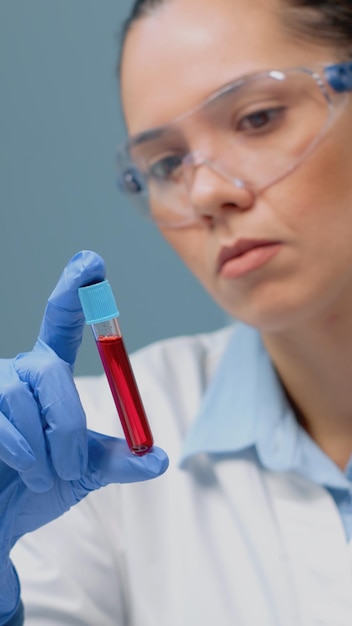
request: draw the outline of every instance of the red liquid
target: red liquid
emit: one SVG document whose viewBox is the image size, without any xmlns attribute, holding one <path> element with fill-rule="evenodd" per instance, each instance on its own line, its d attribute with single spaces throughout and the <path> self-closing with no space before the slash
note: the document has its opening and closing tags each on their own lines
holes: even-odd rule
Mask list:
<svg viewBox="0 0 352 626">
<path fill-rule="evenodd" d="M 131 366 L 123 341 L 122 337 L 99 336 L 97 343 L 98 349 L 111 390 L 126 438 L 127 443 L 131 451 L 138 455 L 142 455 L 149 451 L 153 445 L 153 438 Z"/>
</svg>

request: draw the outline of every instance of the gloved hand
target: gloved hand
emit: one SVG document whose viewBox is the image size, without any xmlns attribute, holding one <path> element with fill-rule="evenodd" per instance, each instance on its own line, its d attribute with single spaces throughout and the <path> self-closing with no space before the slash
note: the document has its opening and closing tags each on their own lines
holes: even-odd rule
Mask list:
<svg viewBox="0 0 352 626">
<path fill-rule="evenodd" d="M 104 279 L 104 262 L 96 253 L 84 251 L 78 254 L 69 262 L 48 302 L 37 343 L 31 352 L 19 355 L 13 360 L 0 360 L 0 625 L 5 623 L 14 613 L 19 601 L 19 584 L 16 573 L 9 558 L 10 551 L 18 538 L 59 516 L 93 490 L 113 482 L 121 483 L 146 480 L 158 476 L 168 468 L 168 458 L 161 449 L 154 447 L 151 453 L 141 457 L 132 454 L 124 441 L 86 430 L 85 416 L 72 377 L 72 370 L 84 327 L 84 322 L 77 291 L 80 286 Z"/>
</svg>

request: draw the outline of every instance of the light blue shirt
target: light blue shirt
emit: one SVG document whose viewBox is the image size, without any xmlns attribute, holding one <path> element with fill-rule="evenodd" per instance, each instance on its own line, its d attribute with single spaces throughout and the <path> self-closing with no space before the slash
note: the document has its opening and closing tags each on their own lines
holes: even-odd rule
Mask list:
<svg viewBox="0 0 352 626">
<path fill-rule="evenodd" d="M 200 412 L 192 426 L 185 441 L 180 466 L 186 466 L 188 459 L 197 454 L 203 453 L 212 455 L 233 454 L 239 453 L 251 447 L 255 447 L 259 461 L 264 468 L 279 472 L 294 472 L 328 489 L 334 499 L 340 513 L 348 542 L 352 537 L 352 458 L 344 472 L 322 451 L 297 421 L 293 410 L 281 385 L 269 356 L 257 330 L 238 323 L 204 398 Z"/>
</svg>

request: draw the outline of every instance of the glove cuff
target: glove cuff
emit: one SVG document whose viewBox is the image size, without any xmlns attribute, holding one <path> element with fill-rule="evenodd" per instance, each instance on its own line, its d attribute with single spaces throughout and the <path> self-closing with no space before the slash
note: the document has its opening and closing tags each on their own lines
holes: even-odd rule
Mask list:
<svg viewBox="0 0 352 626">
<path fill-rule="evenodd" d="M 7 625 L 9 622 L 9 625 L 20 623 L 16 621 L 12 622 L 12 618 L 17 618 L 17 613 L 20 609 L 21 602 L 20 599 L 20 582 L 16 571 L 11 561 L 8 559 L 7 563 L 2 566 L 0 570 L 0 626 Z"/>
<path fill-rule="evenodd" d="M 23 604 L 20 600 L 20 603 L 15 613 L 9 620 L 5 622 L 2 626 L 23 626 L 24 624 L 24 609 Z"/>
</svg>

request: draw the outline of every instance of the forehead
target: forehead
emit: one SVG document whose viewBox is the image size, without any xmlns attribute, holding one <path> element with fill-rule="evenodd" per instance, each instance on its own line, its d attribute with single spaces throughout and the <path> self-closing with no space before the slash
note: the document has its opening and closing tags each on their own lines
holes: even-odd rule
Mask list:
<svg viewBox="0 0 352 626">
<path fill-rule="evenodd" d="M 129 134 L 135 134 L 147 129 L 164 124 L 192 108 L 222 85 L 247 73 L 270 68 L 304 64 L 321 60 L 326 61 L 326 52 L 304 41 L 299 42 L 285 29 L 281 17 L 284 9 L 281 0 L 167 0 L 149 15 L 136 21 L 127 37 L 123 57 L 121 79 L 122 102 Z"/>
</svg>

